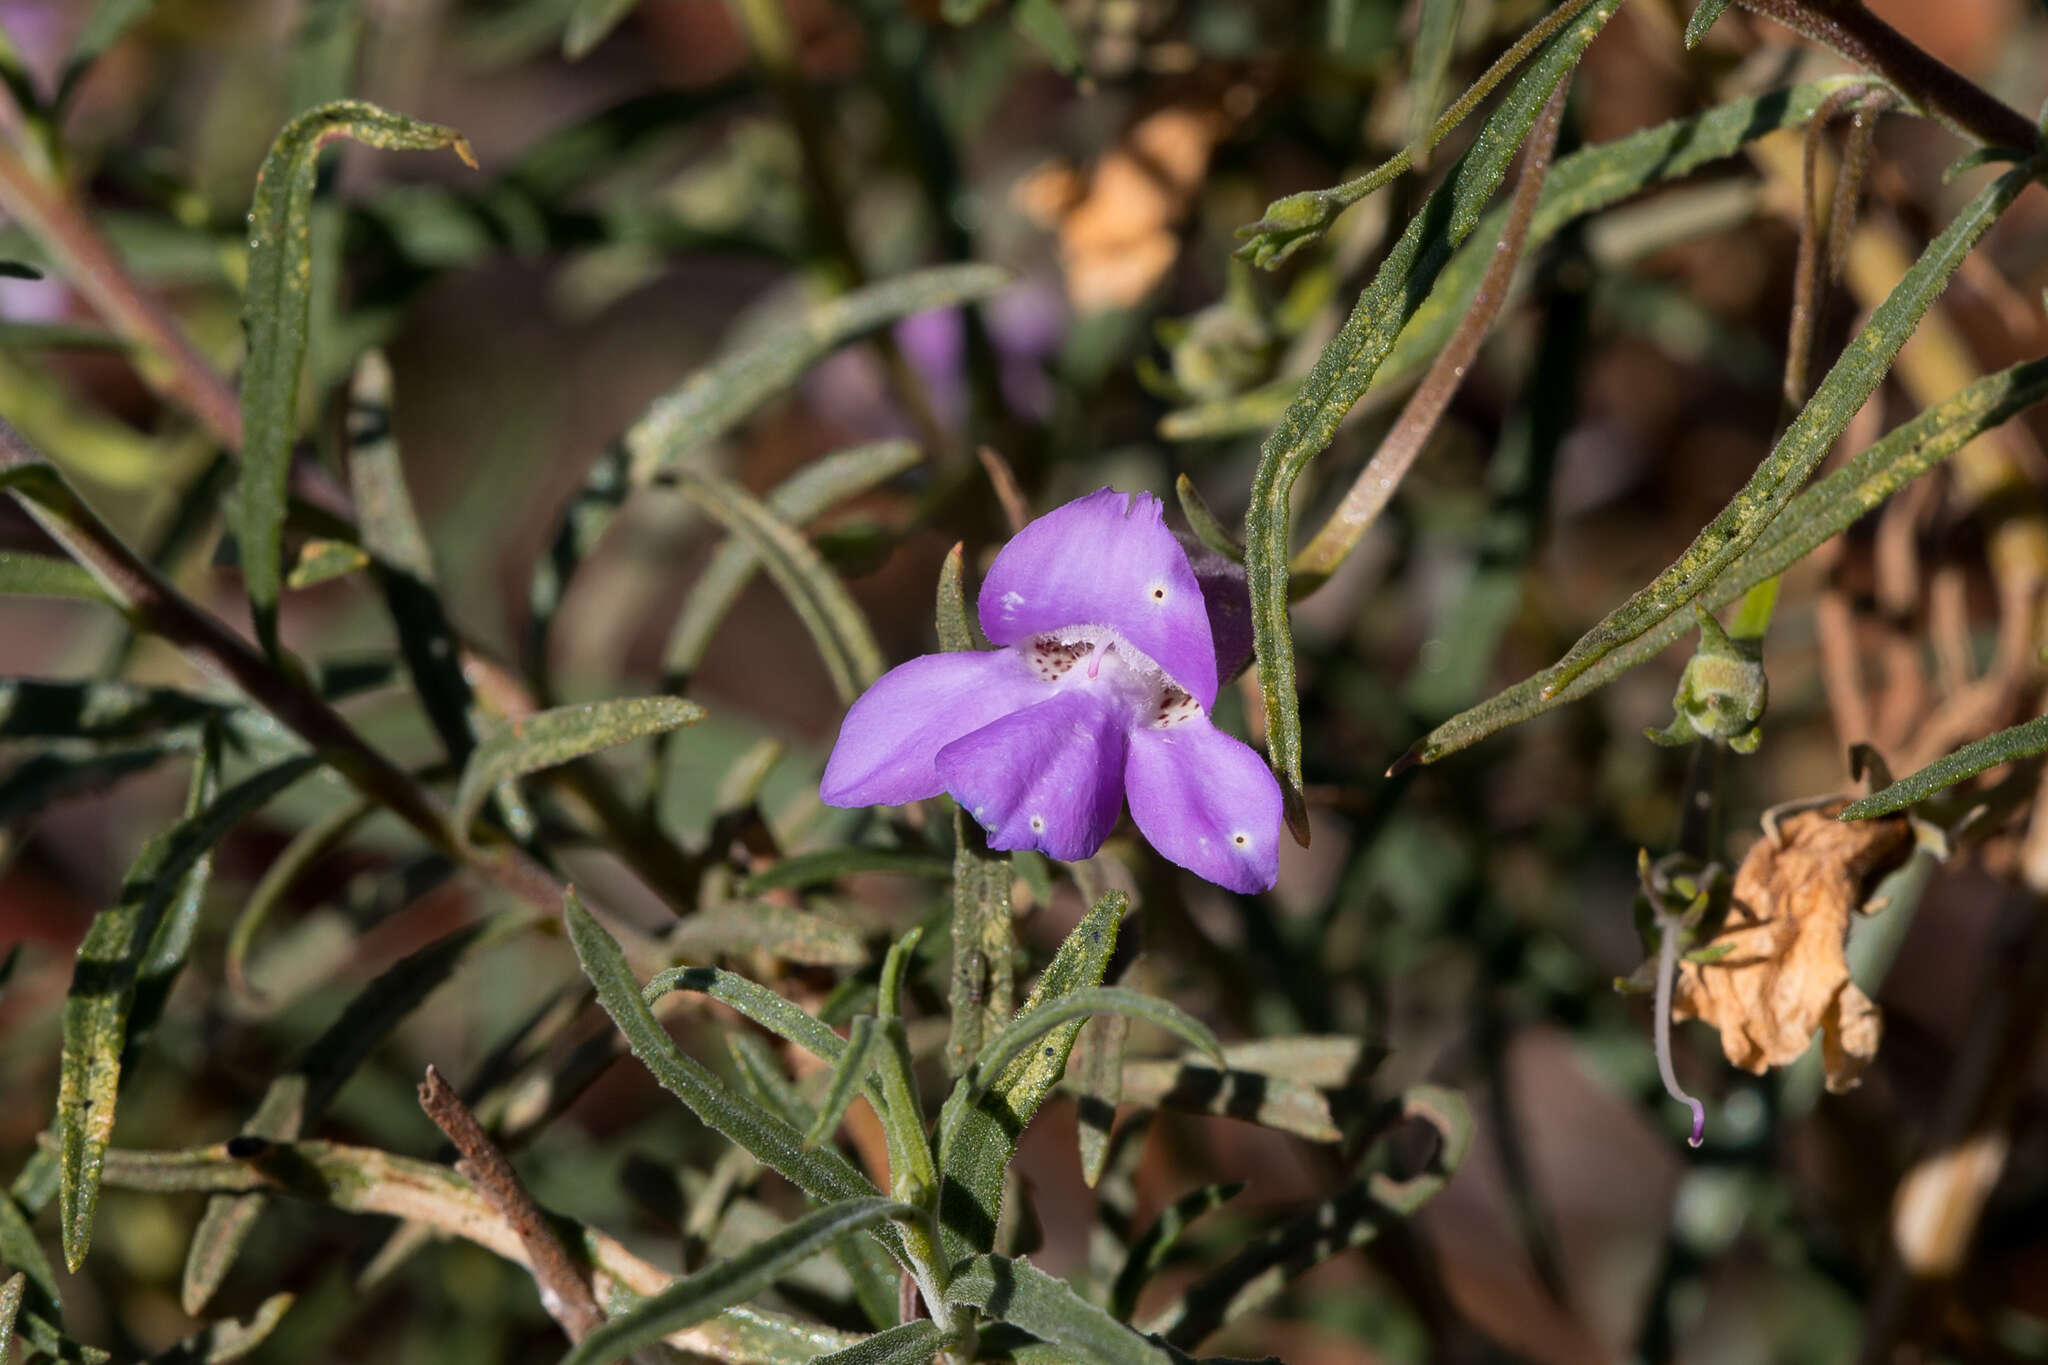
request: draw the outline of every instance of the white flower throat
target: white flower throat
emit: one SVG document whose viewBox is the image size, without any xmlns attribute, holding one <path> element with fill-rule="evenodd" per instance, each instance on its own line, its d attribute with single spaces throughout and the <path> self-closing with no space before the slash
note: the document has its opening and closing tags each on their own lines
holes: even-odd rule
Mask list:
<svg viewBox="0 0 2048 1365">
<path fill-rule="evenodd" d="M 1164 672 L 1153 660 L 1109 627 L 1077 626 L 1037 637 L 1022 648 L 1036 676 L 1059 692 L 1082 686 L 1102 693 L 1129 714 L 1131 725 L 1160 729 L 1169 728 L 1204 714 L 1200 704 Z"/>
</svg>

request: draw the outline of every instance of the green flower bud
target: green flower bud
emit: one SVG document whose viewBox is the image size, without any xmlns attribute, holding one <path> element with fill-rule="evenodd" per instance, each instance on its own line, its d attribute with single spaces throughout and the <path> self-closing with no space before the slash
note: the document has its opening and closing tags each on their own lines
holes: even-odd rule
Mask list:
<svg viewBox="0 0 2048 1365">
<path fill-rule="evenodd" d="M 1740 754 L 1753 752 L 1760 741 L 1760 723 L 1767 707 L 1768 683 L 1761 659 L 1761 640 L 1733 640 L 1710 613 L 1694 604 L 1700 625 L 1700 643 L 1685 669 L 1673 699 L 1674 719 L 1664 730 L 1646 729 L 1646 737 L 1661 745 L 1679 746 L 1701 738 L 1723 743 Z"/>
</svg>

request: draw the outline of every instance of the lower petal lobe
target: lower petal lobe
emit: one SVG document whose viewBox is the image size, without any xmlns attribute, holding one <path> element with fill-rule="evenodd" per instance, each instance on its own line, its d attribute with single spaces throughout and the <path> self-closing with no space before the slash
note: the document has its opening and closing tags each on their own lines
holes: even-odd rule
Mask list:
<svg viewBox="0 0 2048 1365">
<path fill-rule="evenodd" d="M 1000 850 L 1033 849 L 1069 862 L 1094 855 L 1113 828 L 1122 805 L 1128 718 L 1113 702 L 1089 689 L 1075 689 L 986 725 L 945 746 L 936 763 L 946 789 L 987 832 L 989 847 Z"/>
<path fill-rule="evenodd" d="M 1016 651 L 1007 650 L 945 653 L 917 657 L 883 675 L 848 711 L 821 782 L 821 797 L 827 805 L 846 807 L 900 803 L 932 797 L 947 789 L 934 762 L 941 748 L 1007 714 L 1034 706 L 1051 693 Z"/>
<path fill-rule="evenodd" d="M 1214 727 L 1206 717 L 1194 717 L 1166 728 L 1142 728 L 1130 736 L 1125 778 L 1133 818 L 1146 839 L 1168 859 L 1227 889 L 1248 894 L 1270 888 L 1277 877 L 1282 802 L 1279 787 L 1265 761 L 1247 745 Z"/>
</svg>

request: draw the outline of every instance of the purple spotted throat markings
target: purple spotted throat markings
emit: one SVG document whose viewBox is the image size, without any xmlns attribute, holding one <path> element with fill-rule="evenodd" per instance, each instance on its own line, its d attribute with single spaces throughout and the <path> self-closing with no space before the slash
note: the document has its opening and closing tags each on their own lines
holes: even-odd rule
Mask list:
<svg viewBox="0 0 2048 1365">
<path fill-rule="evenodd" d="M 998 649 L 925 655 L 893 669 L 856 701 L 845 719 L 820 786 L 825 803 L 843 807 L 897 804 L 948 793 L 985 829 L 992 849 L 1034 849 L 1067 861 L 1092 856 L 1110 834 L 1127 799 L 1138 831 L 1167 858 L 1228 889 L 1247 893 L 1271 888 L 1277 875 L 1282 796 L 1261 756 L 1210 722 L 1219 685 L 1248 654 L 1243 577 L 1201 560 L 1202 573 L 1167 527 L 1158 498 L 1103 488 L 1027 524 L 997 555 L 978 598 L 982 630 Z"/>
</svg>

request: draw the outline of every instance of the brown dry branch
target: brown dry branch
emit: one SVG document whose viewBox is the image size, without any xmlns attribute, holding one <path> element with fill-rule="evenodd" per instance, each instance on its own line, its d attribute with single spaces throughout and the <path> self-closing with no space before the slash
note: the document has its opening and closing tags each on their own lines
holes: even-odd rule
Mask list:
<svg viewBox="0 0 2048 1365">
<path fill-rule="evenodd" d="M 1878 1008 L 1850 979 L 1844 949 L 1852 911 L 1862 908 L 1867 887 L 1903 862 L 1914 844 L 1904 818 L 1847 823 L 1834 819 L 1838 804 L 1791 814 L 1750 850 L 1736 875 L 1727 920 L 1705 948 L 1715 959 L 1682 964 L 1673 1006 L 1674 1019 L 1700 1019 L 1719 1028 L 1728 1062 L 1756 1074 L 1794 1062 L 1808 1050 L 1816 1028 L 1822 1031 L 1828 1090 L 1838 1093 L 1853 1088 L 1876 1050 L 1883 1026 Z"/>
<path fill-rule="evenodd" d="M 561 1326 L 572 1342 L 579 1342 L 604 1321 L 585 1271 L 577 1265 L 501 1150 L 491 1140 L 468 1107 L 431 1063 L 417 1092 L 422 1109 L 463 1155 L 455 1169 L 467 1178 L 497 1214 L 516 1233 L 530 1265 L 544 1308 Z"/>
</svg>

